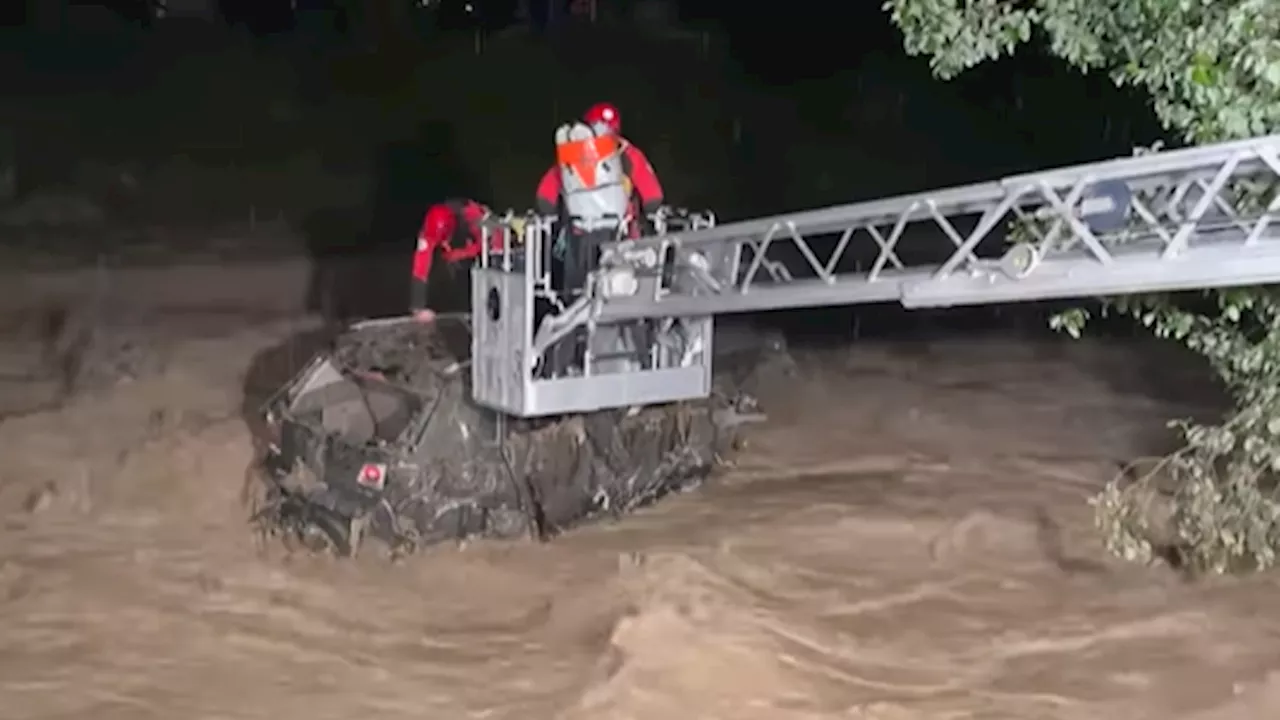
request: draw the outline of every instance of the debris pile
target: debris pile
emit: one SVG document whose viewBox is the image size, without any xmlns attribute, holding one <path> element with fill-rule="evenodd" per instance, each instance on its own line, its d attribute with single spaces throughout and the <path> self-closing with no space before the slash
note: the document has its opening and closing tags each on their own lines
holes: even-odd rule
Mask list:
<svg viewBox="0 0 1280 720">
<path fill-rule="evenodd" d="M 365 537 L 377 537 L 398 550 L 409 550 L 438 542 L 476 536 L 546 538 L 589 519 L 616 516 L 699 483 L 732 448 L 742 418 L 736 410 L 753 404 L 730 390 L 705 401 L 530 421 L 507 418 L 472 403 L 467 358 L 471 342 L 466 322 L 451 319 L 427 327 L 410 322 L 375 323 L 357 327 L 337 339 L 331 349 L 321 353 L 267 405 L 265 423 L 275 437 L 264 456 L 267 501 L 255 516 L 265 531 L 345 555 L 356 551 Z"/>
</svg>

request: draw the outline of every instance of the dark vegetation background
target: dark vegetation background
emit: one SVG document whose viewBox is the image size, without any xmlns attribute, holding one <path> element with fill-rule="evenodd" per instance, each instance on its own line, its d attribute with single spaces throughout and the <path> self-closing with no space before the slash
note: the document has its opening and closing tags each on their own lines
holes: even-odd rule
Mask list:
<svg viewBox="0 0 1280 720">
<path fill-rule="evenodd" d="M 925 62 L 904 57 L 900 38 L 876 3 L 677 3 L 600 0 L 594 24 L 555 6 L 560 21 L 548 23 L 546 2 L 529 7 L 530 22 L 513 22 L 514 2 L 381 0 L 353 5 L 224 1 L 214 19 L 156 18 L 150 3 L 70 4 L 65 0 L 29 0 L 25 8 L 10 5 L 0 37 L 0 170 L 4 170 L 4 257 L 125 255 L 141 244 L 162 256 L 211 251 L 229 256 L 306 249 L 321 261 L 316 305 L 343 313 L 394 312 L 403 306 L 403 277 L 420 214 L 432 201 L 466 195 L 500 208 L 530 206 L 534 185 L 551 158 L 553 129 L 597 100 L 611 100 L 624 111 L 627 135 L 648 152 L 674 204 L 715 210 L 724 221 L 963 183 L 1036 168 L 1118 155 L 1161 136 L 1143 97 L 1126 94 L 1101 77 L 1087 77 L 1031 51 L 945 84 L 932 80 Z M 848 310 L 805 314 L 810 327 L 849 327 L 858 315 Z"/>
</svg>

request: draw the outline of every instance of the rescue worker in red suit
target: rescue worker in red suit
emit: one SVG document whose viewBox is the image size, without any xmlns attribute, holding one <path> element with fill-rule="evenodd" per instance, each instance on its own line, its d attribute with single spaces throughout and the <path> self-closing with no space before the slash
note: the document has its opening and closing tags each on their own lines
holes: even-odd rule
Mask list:
<svg viewBox="0 0 1280 720">
<path fill-rule="evenodd" d="M 555 132 L 556 162 L 538 185 L 536 200 L 540 213 L 558 215 L 559 229 L 550 253 L 553 285 L 565 303 L 573 303 L 598 265 L 600 249 L 605 245 L 620 238 L 639 236 L 645 212 L 657 209 L 662 202 L 662 190 L 654 172 L 642 153 L 619 136 L 620 116 L 611 105 L 597 105 L 589 110 L 582 120 L 561 125 Z M 582 371 L 588 339 L 580 327 L 552 347 L 547 369 L 554 374 Z"/>
<path fill-rule="evenodd" d="M 659 208 L 664 203 L 664 192 L 656 173 L 643 152 L 621 135 L 621 114 L 611 103 L 603 102 L 592 106 L 583 116 L 583 122 L 590 127 L 603 127 L 617 137 L 622 147 L 623 171 L 631 185 L 629 216 L 631 221 L 627 229 L 628 237 L 639 237 L 645 217 Z M 554 214 L 557 210 L 562 188 L 562 174 L 559 166 L 552 166 L 543 176 L 536 189 L 536 205 L 539 212 L 547 215 Z"/>
<path fill-rule="evenodd" d="M 479 222 L 491 212 L 487 207 L 472 200 L 454 199 L 431 206 L 426 212 L 417 240 L 417 244 L 412 263 L 412 280 L 410 292 L 410 309 L 415 319 L 424 322 L 434 321 L 436 314 L 428 305 L 428 283 L 436 253 L 440 252 L 444 261 L 451 266 L 473 260 L 481 255 L 483 235 Z M 490 245 L 501 250 L 501 236 L 496 234 Z"/>
</svg>

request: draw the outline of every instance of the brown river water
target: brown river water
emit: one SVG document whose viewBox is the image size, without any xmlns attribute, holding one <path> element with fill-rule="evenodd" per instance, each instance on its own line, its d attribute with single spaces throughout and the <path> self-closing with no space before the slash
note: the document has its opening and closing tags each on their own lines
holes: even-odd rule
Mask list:
<svg viewBox="0 0 1280 720">
<path fill-rule="evenodd" d="M 797 354 L 798 373 L 761 397 L 771 419 L 754 430 L 736 464 L 706 486 L 616 522 L 583 528 L 544 544 L 486 541 L 439 548 L 393 562 L 373 552 L 348 561 L 293 555 L 256 539 L 247 525 L 246 480 L 253 449 L 244 420 L 246 373 L 260 352 L 299 331 L 300 321 L 195 311 L 147 320 L 144 345 L 165 357 L 160 370 L 44 407 L 57 383 L 0 371 L 0 586 L 0 718 L 18 720 L 482 718 L 496 720 L 861 718 L 883 720 L 940 718 L 1221 720 L 1280 717 L 1280 629 L 1273 576 L 1187 582 L 1164 570 L 1121 565 L 1102 554 L 1086 500 L 1126 459 L 1151 452 L 1164 440 L 1163 419 L 1190 411 L 1165 390 L 1188 382 L 1159 353 L 1135 345 L 998 339 L 877 344 Z M 8 367 L 29 366 L 37 355 L 37 332 L 14 326 L 0 358 Z"/>
</svg>

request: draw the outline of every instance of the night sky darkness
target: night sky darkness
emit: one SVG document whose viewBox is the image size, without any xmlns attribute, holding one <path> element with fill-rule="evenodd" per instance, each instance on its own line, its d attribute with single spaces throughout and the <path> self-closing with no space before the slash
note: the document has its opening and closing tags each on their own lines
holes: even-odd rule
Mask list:
<svg viewBox="0 0 1280 720">
<path fill-rule="evenodd" d="M 678 9 L 684 27 L 716 37 L 718 66 L 698 71 L 626 39 L 602 51 L 615 66 L 635 71 L 628 83 L 652 86 L 647 106 L 634 89 L 594 98 L 624 102 L 629 136 L 644 148 L 669 146 L 664 172 L 672 202 L 715 208 L 723 219 L 820 206 L 991 178 L 998 175 L 1122 154 L 1160 135 L 1143 98 L 1118 91 L 1103 77 L 1084 77 L 1034 49 L 943 84 L 930 78 L 924 60 L 905 58 L 900 37 L 877 2 L 765 3 L 683 0 Z M 488 125 L 498 113 L 484 110 L 506 83 L 540 83 L 578 105 L 592 97 L 572 90 L 584 77 L 574 60 L 621 35 L 566 33 L 558 27 L 533 37 L 545 50 L 513 50 L 496 40 L 481 61 L 490 74 L 471 83 L 472 35 L 477 22 L 494 38 L 510 23 L 518 0 L 472 0 L 479 13 L 462 12 L 466 0 L 446 0 L 437 14 L 410 13 L 422 27 L 399 28 L 396 39 L 372 53 L 351 50 L 349 16 L 313 11 L 329 0 L 297 0 L 310 13 L 299 21 L 277 0 L 221 0 L 224 21 L 291 60 L 297 71 L 292 90 L 310 99 L 342 94 L 372 97 L 400 124 L 316 114 L 305 126 L 350 123 L 316 140 L 329 162 L 352 162 L 374 168 L 380 190 L 357 214 L 321 207 L 299 222 L 342 237 L 314 241 L 318 255 L 402 246 L 426 204 L 458 193 L 511 205 L 528 204 L 536 169 L 511 171 L 531 175 L 528 200 L 495 182 L 516 157 L 543 157 L 550 128 L 580 110 L 557 106 L 560 118 L 505 113 L 524 124 Z M 253 64 L 220 68 L 215 30 L 177 40 L 179 55 L 149 39 L 146 3 L 116 0 L 91 31 L 51 31 L 49 18 L 65 11 L 64 0 L 27 0 L 27 5 L 1 3 L 0 59 L 9 70 L 0 79 L 0 118 L 16 145 L 28 184 L 68 177 L 79 157 L 65 138 L 103 137 L 91 152 L 116 156 L 172 154 L 140 117 L 107 119 L 85 98 L 151 94 L 183 50 L 203 65 L 173 86 L 183 94 L 162 111 L 227 116 L 222 125 L 246 122 L 234 116 L 276 102 L 274 97 L 235 95 L 236 78 L 255 74 Z M 274 138 L 241 135 L 182 142 L 190 155 L 271 155 Z M 550 74 L 532 80 L 502 66 L 524 65 L 533 52 L 554 66 Z M 546 0 L 528 0 L 535 21 L 547 18 Z M 440 114 L 440 107 L 474 109 Z M 599 0 L 604 6 L 629 0 Z"/>
</svg>

